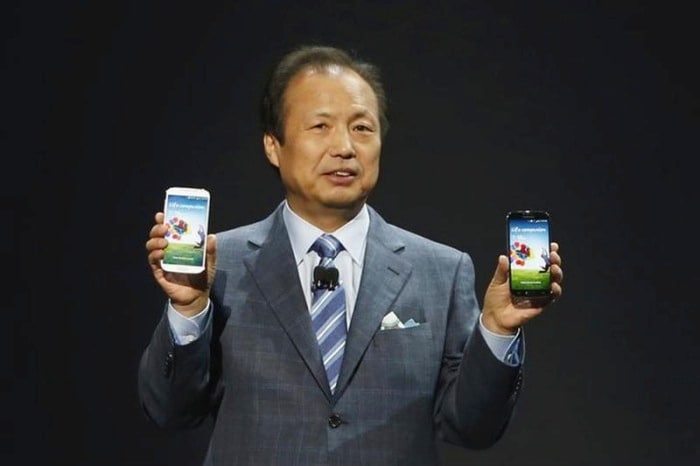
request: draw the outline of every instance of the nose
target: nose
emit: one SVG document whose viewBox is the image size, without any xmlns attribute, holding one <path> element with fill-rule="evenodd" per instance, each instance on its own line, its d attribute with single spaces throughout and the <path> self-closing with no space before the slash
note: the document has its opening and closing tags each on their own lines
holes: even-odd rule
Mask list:
<svg viewBox="0 0 700 466">
<path fill-rule="evenodd" d="M 334 157 L 340 157 L 346 159 L 355 157 L 356 153 L 354 145 L 350 131 L 345 128 L 337 128 L 333 136 L 330 149 L 331 155 Z"/>
</svg>

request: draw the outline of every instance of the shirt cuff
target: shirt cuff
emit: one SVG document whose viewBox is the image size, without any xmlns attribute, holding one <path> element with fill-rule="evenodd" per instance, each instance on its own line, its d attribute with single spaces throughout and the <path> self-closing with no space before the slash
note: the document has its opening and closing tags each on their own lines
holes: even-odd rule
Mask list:
<svg viewBox="0 0 700 466">
<path fill-rule="evenodd" d="M 515 335 L 502 335 L 491 332 L 483 325 L 482 318 L 482 314 L 479 315 L 479 327 L 484 339 L 495 357 L 506 364 L 513 366 L 517 366 L 521 364 L 521 329 L 519 328 Z"/>
<path fill-rule="evenodd" d="M 208 324 L 211 305 L 211 301 L 207 301 L 207 306 L 199 313 L 191 317 L 186 317 L 175 310 L 170 301 L 168 301 L 167 316 L 173 338 L 177 345 L 185 345 L 198 339 L 202 334 Z"/>
</svg>

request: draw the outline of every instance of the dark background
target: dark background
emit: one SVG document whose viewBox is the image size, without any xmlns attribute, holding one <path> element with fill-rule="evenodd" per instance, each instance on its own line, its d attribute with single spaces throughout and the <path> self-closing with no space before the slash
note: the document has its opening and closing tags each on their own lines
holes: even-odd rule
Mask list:
<svg viewBox="0 0 700 466">
<path fill-rule="evenodd" d="M 504 214 L 512 208 L 545 208 L 552 213 L 554 239 L 560 242 L 566 276 L 564 297 L 528 326 L 525 388 L 509 430 L 495 447 L 477 452 L 444 446 L 445 465 L 688 465 L 700 462 L 697 292 L 699 251 L 695 231 L 699 114 L 696 22 L 691 10 L 670 2 L 252 2 L 248 3 L 142 2 L 5 1 L 2 16 L 3 51 L 3 216 L 11 221 L 1 235 L 11 302 L 5 313 L 2 354 L 8 356 L 3 378 L 10 421 L 3 423 L 3 465 L 197 465 L 203 456 L 208 428 L 167 435 L 148 424 L 139 410 L 136 388 L 137 361 L 161 312 L 163 299 L 147 268 L 144 244 L 155 212 L 162 207 L 164 189 L 171 185 L 204 186 L 212 192 L 211 230 L 215 231 L 258 220 L 281 201 L 280 185 L 264 158 L 257 123 L 257 98 L 270 63 L 291 46 L 316 41 L 350 48 L 382 66 L 389 95 L 392 127 L 384 143 L 381 181 L 370 202 L 391 222 L 470 252 L 475 262 L 480 297 L 505 246 Z"/>
</svg>

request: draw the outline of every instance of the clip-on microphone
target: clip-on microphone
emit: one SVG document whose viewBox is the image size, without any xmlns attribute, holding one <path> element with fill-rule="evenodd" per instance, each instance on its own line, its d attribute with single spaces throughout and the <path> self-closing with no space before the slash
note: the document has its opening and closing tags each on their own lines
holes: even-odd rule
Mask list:
<svg viewBox="0 0 700 466">
<path fill-rule="evenodd" d="M 313 278 L 312 287 L 313 291 L 320 289 L 326 289 L 333 291 L 337 286 L 339 282 L 339 271 L 334 267 L 329 267 L 315 266 L 313 273 Z"/>
</svg>

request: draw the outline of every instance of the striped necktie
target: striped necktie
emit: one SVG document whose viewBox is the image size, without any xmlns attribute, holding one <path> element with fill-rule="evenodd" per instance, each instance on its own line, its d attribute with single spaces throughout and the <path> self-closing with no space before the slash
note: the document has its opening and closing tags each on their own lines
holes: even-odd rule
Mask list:
<svg viewBox="0 0 700 466">
<path fill-rule="evenodd" d="M 321 259 L 319 265 L 315 268 L 312 289 L 313 294 L 311 308 L 312 323 L 317 339 L 326 371 L 331 391 L 334 393 L 343 358 L 347 330 L 346 317 L 346 301 L 344 288 L 338 280 L 338 273 L 334 265 L 334 259 L 343 248 L 342 244 L 332 235 L 324 234 L 317 239 L 310 249 L 317 252 Z"/>
</svg>

